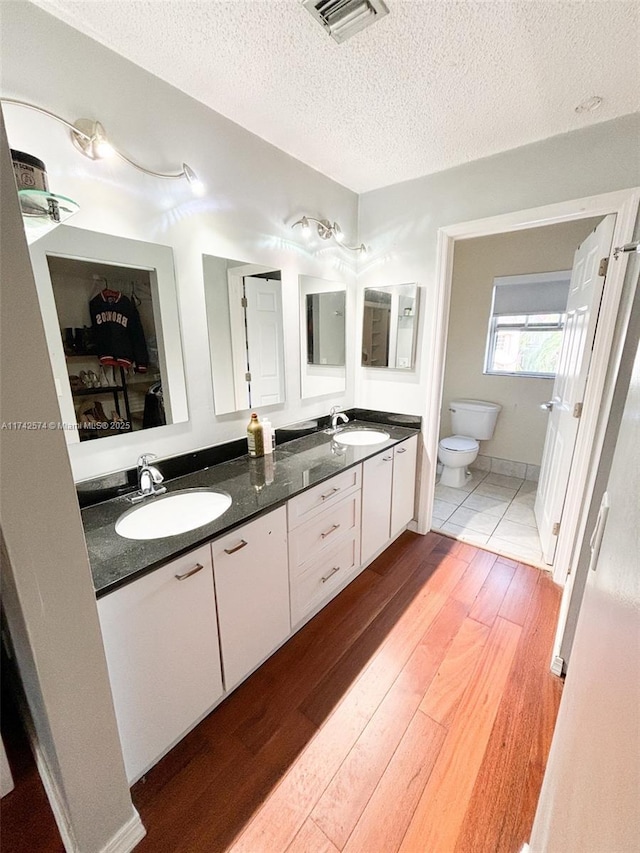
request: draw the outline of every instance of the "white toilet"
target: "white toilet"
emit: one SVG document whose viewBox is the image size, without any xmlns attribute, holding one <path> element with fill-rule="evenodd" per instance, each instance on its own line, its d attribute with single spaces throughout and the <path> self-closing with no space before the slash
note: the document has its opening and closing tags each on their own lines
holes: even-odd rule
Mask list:
<svg viewBox="0 0 640 853">
<path fill-rule="evenodd" d="M 439 482 L 443 485 L 459 488 L 471 477 L 468 467 L 475 461 L 479 451 L 479 440 L 486 440 L 492 438 L 498 415 L 502 408 L 499 404 L 476 400 L 463 399 L 451 401 L 449 408 L 454 435 L 441 439 L 438 448 L 438 457 L 443 466 L 442 473 Z"/>
</svg>

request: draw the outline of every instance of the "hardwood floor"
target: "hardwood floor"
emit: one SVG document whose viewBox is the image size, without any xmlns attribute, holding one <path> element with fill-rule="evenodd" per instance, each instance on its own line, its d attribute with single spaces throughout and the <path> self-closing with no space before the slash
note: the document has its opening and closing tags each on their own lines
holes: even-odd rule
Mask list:
<svg viewBox="0 0 640 853">
<path fill-rule="evenodd" d="M 517 853 L 529 836 L 563 685 L 548 669 L 560 594 L 546 573 L 433 533 L 424 537 L 406 533 L 131 789 L 148 834 L 136 849 L 142 853 L 337 853 Z"/>
</svg>

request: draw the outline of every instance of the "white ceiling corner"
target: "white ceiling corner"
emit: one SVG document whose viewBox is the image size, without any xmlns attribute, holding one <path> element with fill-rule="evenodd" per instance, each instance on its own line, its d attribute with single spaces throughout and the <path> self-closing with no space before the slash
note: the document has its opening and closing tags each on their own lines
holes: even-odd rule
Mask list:
<svg viewBox="0 0 640 853">
<path fill-rule="evenodd" d="M 342 44 L 336 44 L 296 0 L 33 0 L 37 5 L 281 149 L 355 191 L 362 192 L 431 173 L 632 112 L 640 110 L 640 3 L 630 0 L 386 0 L 391 14 Z M 575 114 L 574 106 L 593 94 L 605 99 L 596 113 Z"/>
</svg>

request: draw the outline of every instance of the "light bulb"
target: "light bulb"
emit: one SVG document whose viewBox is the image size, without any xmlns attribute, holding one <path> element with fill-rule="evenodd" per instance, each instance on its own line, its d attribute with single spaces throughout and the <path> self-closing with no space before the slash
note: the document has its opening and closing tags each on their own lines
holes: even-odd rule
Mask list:
<svg viewBox="0 0 640 853">
<path fill-rule="evenodd" d="M 183 172 L 189 183 L 192 191 L 197 196 L 203 196 L 206 191 L 206 186 L 198 177 L 192 168 L 185 163 L 183 163 Z"/>
<path fill-rule="evenodd" d="M 337 242 L 342 243 L 344 240 L 344 235 L 339 225 L 335 221 L 332 227 L 333 235 Z"/>
<path fill-rule="evenodd" d="M 110 143 L 104 138 L 96 137 L 93 142 L 93 147 L 94 157 L 98 159 L 110 158 L 114 154 L 114 150 Z"/>
<path fill-rule="evenodd" d="M 302 230 L 302 233 L 305 239 L 309 238 L 311 234 L 310 224 L 306 216 L 303 216 L 300 222 Z"/>
</svg>

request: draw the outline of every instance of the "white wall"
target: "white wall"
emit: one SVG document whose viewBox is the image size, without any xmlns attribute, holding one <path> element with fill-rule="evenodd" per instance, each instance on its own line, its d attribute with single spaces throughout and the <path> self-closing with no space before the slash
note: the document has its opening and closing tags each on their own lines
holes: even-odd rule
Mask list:
<svg viewBox="0 0 640 853">
<path fill-rule="evenodd" d="M 134 465 L 140 452 L 152 450 L 162 456 L 185 452 L 244 435 L 248 413 L 217 418 L 214 412 L 204 292 L 202 254 L 238 259 L 282 269 L 287 397 L 286 405 L 270 408 L 268 413 L 275 426 L 327 412 L 333 402 L 346 407 L 354 402 L 354 371 L 348 371 L 346 392 L 319 399 L 301 400 L 298 300 L 298 274 L 345 282 L 349 288 L 349 309 L 353 317 L 356 255 L 336 245 L 303 244 L 303 238 L 290 225 L 304 214 L 338 221 L 346 234 L 357 240 L 357 196 L 27 2 L 3 4 L 2 51 L 2 95 L 33 102 L 73 122 L 79 117 L 99 118 L 113 142 L 131 158 L 154 170 L 172 171 L 186 161 L 209 188 L 205 198 L 194 198 L 187 183 L 147 177 L 119 159 L 94 163 L 78 153 L 69 141 L 69 131 L 51 119 L 14 106 L 3 107 L 11 147 L 31 153 L 46 162 L 51 190 L 74 198 L 82 208 L 69 225 L 172 246 L 175 258 L 190 413 L 189 423 L 169 426 L 150 438 L 142 433 L 76 445 L 70 452 L 76 480 Z M 348 363 L 354 365 L 353 339 L 349 340 Z"/>
<path fill-rule="evenodd" d="M 541 378 L 487 375 L 483 373 L 494 277 L 572 269 L 574 251 L 598 223 L 596 218 L 516 232 L 461 241 L 456 244 L 454 262 L 440 432 L 440 437 L 452 434 L 448 404 L 455 398 L 475 398 L 497 402 L 502 406 L 493 439 L 481 443 L 481 454 L 536 465 L 540 465 L 549 415 L 538 406 L 551 398 L 554 380 Z"/>
<path fill-rule="evenodd" d="M 360 197 L 359 236 L 371 249 L 361 268 L 358 285 L 360 309 L 362 304 L 362 288 L 417 280 L 424 289 L 416 371 L 409 375 L 356 368 L 356 399 L 359 406 L 384 409 L 424 415 L 432 392 L 435 357 L 434 332 L 436 317 L 437 295 L 434 284 L 437 232 L 443 226 L 640 185 L 640 162 L 638 158 L 638 142 L 640 138 L 640 115 L 636 114 L 510 151 L 437 174 L 370 192 Z"/>
</svg>

